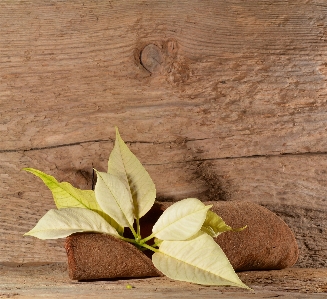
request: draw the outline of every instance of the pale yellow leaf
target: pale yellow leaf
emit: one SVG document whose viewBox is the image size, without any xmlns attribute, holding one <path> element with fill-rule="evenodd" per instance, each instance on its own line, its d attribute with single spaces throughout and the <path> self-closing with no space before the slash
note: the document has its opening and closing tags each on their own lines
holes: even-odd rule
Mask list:
<svg viewBox="0 0 327 299">
<path fill-rule="evenodd" d="M 134 210 L 132 199 L 130 194 L 126 188 L 123 182 L 117 177 L 111 174 L 97 171 L 97 182 L 95 186 L 95 194 L 97 201 L 102 209 L 104 211 L 117 222 L 120 226 L 125 227 L 132 227 L 134 220 L 133 208 Z"/>
<path fill-rule="evenodd" d="M 156 268 L 160 270 L 165 275 L 172 279 L 207 285 L 227 285 L 248 288 L 239 278 L 222 250 L 219 246 L 207 233 L 200 232 L 195 236 L 189 240 L 181 241 L 163 241 L 160 246 L 159 251 L 153 254 L 152 260 Z"/>
<path fill-rule="evenodd" d="M 34 228 L 25 234 L 36 237 L 40 239 L 52 239 L 63 238 L 78 232 L 96 232 L 113 235 L 118 237 L 119 235 L 117 231 L 103 218 L 95 212 L 84 208 L 65 208 L 60 210 L 53 209 L 48 211 L 39 221 Z"/>
<path fill-rule="evenodd" d="M 212 206 L 206 206 L 199 200 L 195 198 L 188 198 L 175 203 L 165 210 L 153 227 L 152 231 L 154 236 L 162 240 L 184 240 L 189 238 L 196 234 L 201 228 L 206 217 L 207 211 Z"/>
<path fill-rule="evenodd" d="M 77 189 L 67 182 L 58 182 L 54 177 L 36 169 L 30 168 L 25 168 L 23 169 L 31 173 L 40 178 L 51 191 L 56 205 L 58 209 L 62 208 L 66 208 L 77 207 L 89 209 L 97 213 L 101 216 L 121 234 L 123 233 L 123 228 L 115 221 L 108 215 L 103 211 L 96 200 L 95 195 L 93 190 L 85 190 Z"/>
<path fill-rule="evenodd" d="M 150 176 L 141 163 L 125 144 L 121 137 L 117 127 L 116 130 L 116 138 L 115 145 L 110 155 L 108 163 L 108 173 L 112 174 L 120 178 L 130 192 L 133 200 L 135 217 L 137 220 L 148 212 L 154 203 L 156 195 L 156 191 L 155 186 Z"/>
</svg>

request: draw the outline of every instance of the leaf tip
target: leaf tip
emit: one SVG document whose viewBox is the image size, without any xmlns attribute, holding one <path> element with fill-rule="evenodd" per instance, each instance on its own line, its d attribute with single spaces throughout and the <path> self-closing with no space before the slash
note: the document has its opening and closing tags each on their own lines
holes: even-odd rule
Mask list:
<svg viewBox="0 0 327 299">
<path fill-rule="evenodd" d="M 255 291 L 254 290 L 242 282 L 243 283 L 238 286 L 240 287 L 251 291 Z"/>
<path fill-rule="evenodd" d="M 244 230 L 249 227 L 246 225 L 240 228 L 232 229 L 230 229 L 236 232 L 239 232 Z"/>
<path fill-rule="evenodd" d="M 30 231 L 29 231 L 25 233 L 24 232 L 23 236 L 33 236 L 32 232 Z"/>
<path fill-rule="evenodd" d="M 116 138 L 119 137 L 120 137 L 120 135 L 119 130 L 117 126 L 115 126 Z"/>
</svg>

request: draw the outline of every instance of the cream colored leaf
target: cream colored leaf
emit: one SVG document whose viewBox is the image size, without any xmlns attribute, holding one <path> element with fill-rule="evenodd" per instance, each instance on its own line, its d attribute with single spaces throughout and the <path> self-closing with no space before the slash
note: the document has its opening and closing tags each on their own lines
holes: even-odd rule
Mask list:
<svg viewBox="0 0 327 299">
<path fill-rule="evenodd" d="M 234 229 L 225 223 L 222 218 L 215 213 L 209 210 L 208 211 L 206 217 L 206 218 L 201 229 L 204 232 L 208 234 L 212 237 L 216 237 L 220 234 L 227 231 L 240 231 L 246 228 L 246 226 L 245 226 L 241 228 Z"/>
<path fill-rule="evenodd" d="M 63 238 L 78 232 L 96 232 L 108 234 L 119 237 L 119 235 L 113 227 L 97 213 L 84 208 L 66 208 L 58 210 L 54 209 L 48 211 L 39 221 L 34 228 L 25 234 L 36 237 L 40 239 L 52 239 Z"/>
<path fill-rule="evenodd" d="M 123 182 L 117 177 L 109 173 L 101 172 L 96 171 L 97 175 L 97 182 L 95 186 L 95 194 L 97 201 L 102 209 L 120 225 L 123 227 L 132 227 L 134 222 L 133 205 L 132 199 L 130 194 L 126 188 Z"/>
<path fill-rule="evenodd" d="M 89 209 L 97 213 L 101 216 L 121 234 L 123 233 L 123 228 L 115 221 L 103 211 L 99 205 L 96 200 L 95 195 L 93 190 L 85 190 L 77 189 L 67 182 L 58 182 L 54 177 L 36 169 L 30 168 L 25 168 L 23 169 L 31 173 L 40 178 L 51 191 L 56 205 L 58 209 L 63 208 L 69 208 L 76 207 Z"/>
<path fill-rule="evenodd" d="M 130 192 L 133 200 L 135 217 L 137 220 L 148 212 L 154 203 L 156 195 L 156 191 L 155 186 L 150 176 L 141 163 L 125 144 L 121 137 L 117 127 L 116 129 L 116 138 L 115 145 L 110 155 L 108 163 L 108 173 L 112 174 L 120 178 L 124 183 L 126 187 Z"/>
<path fill-rule="evenodd" d="M 172 279 L 207 285 L 230 285 L 244 288 L 248 288 L 238 277 L 226 256 L 220 247 L 210 236 L 200 231 L 197 235 L 190 239 L 185 241 L 163 241 L 160 246 L 159 251 L 153 254 L 152 259 L 154 266 L 167 276 Z"/>
<path fill-rule="evenodd" d="M 185 240 L 191 237 L 197 233 L 201 228 L 205 219 L 208 210 L 212 206 L 206 206 L 199 200 L 195 198 L 188 198 L 175 203 L 165 210 L 153 227 L 152 231 L 153 233 L 152 235 L 162 240 Z"/>
</svg>

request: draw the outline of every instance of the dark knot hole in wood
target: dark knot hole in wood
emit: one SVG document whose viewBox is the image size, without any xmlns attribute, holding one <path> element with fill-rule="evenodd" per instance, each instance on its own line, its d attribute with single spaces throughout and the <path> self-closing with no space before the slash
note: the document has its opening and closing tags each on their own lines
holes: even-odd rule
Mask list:
<svg viewBox="0 0 327 299">
<path fill-rule="evenodd" d="M 151 73 L 157 73 L 161 70 L 163 62 L 163 55 L 161 49 L 157 46 L 153 44 L 148 44 L 150 45 L 145 46 L 143 50 L 141 51 L 140 56 L 140 61 L 142 66 Z"/>
</svg>

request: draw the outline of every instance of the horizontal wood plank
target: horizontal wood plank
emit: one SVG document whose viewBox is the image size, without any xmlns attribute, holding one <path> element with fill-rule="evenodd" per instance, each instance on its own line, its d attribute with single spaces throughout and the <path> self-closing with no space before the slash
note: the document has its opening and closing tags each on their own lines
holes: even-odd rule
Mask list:
<svg viewBox="0 0 327 299">
<path fill-rule="evenodd" d="M 175 281 L 165 277 L 157 278 L 124 279 L 89 281 L 71 281 L 68 277 L 66 263 L 0 263 L 0 297 L 5 298 L 42 298 L 46 297 L 55 298 L 59 296 L 66 298 L 78 298 L 82 299 L 95 298 L 108 298 L 108 295 L 115 298 L 128 299 L 132 297 L 136 299 L 153 298 L 159 297 L 165 299 L 179 299 L 200 298 L 209 299 L 218 297 L 224 299 L 238 298 L 242 299 L 251 298 L 259 299 L 276 297 L 284 299 L 295 297 L 299 299 L 309 298 L 320 299 L 325 298 L 327 269 L 287 269 L 276 271 L 255 271 L 239 273 L 240 278 L 254 290 L 247 290 L 231 287 L 203 286 L 179 281 Z M 131 285 L 132 289 L 126 287 Z"/>
<path fill-rule="evenodd" d="M 115 124 L 119 127 L 122 136 L 149 171 L 157 186 L 159 200 L 176 200 L 191 196 L 206 200 L 223 200 L 246 199 L 265 205 L 282 217 L 295 232 L 301 248 L 300 266 L 326 266 L 326 225 L 326 181 L 327 67 L 326 63 L 327 43 L 327 4 L 323 1 L 222 1 L 108 1 L 78 1 L 51 2 L 37 1 L 0 1 L 0 194 L 2 201 L 0 209 L 1 229 L 0 261 L 63 261 L 65 257 L 61 241 L 41 241 L 23 236 L 49 208 L 54 207 L 51 195 L 41 183 L 31 175 L 20 171 L 24 167 L 35 167 L 83 189 L 91 189 L 93 169 L 105 170 L 108 156 L 113 144 Z"/>
<path fill-rule="evenodd" d="M 213 143 L 219 147 L 214 156 L 241 156 L 285 153 L 326 151 L 325 131 L 326 123 L 326 76 L 325 55 L 327 47 L 325 33 L 327 5 L 304 2 L 289 3 L 284 1 L 269 2 L 243 1 L 180 1 L 172 5 L 164 2 L 122 1 L 112 3 L 86 2 L 64 2 L 48 4 L 40 0 L 8 4 L 7 0 L 0 4 L 1 49 L 1 115 L 2 151 L 45 147 L 112 138 L 113 126 L 118 125 L 125 134 L 126 141 L 173 141 L 177 139 L 201 139 L 201 147 L 213 150 Z M 139 58 L 140 53 L 147 44 L 155 44 L 162 53 L 162 64 L 159 71 L 151 74 L 141 64 Z"/>
<path fill-rule="evenodd" d="M 265 206 L 279 215 L 286 221 L 295 233 L 300 247 L 299 266 L 326 266 L 327 251 L 321 250 L 326 245 L 326 230 L 327 224 L 325 215 L 327 211 L 326 199 L 327 187 L 327 162 L 322 155 L 309 154 L 227 159 L 197 160 L 193 161 L 156 164 L 151 163 L 157 149 L 155 145 L 132 144 L 131 148 L 137 156 L 142 156 L 141 160 L 156 184 L 158 201 L 174 201 L 189 197 L 197 197 L 202 200 L 249 200 Z M 92 167 L 106 172 L 108 153 L 112 147 L 111 143 L 101 142 L 42 150 L 35 150 L 16 153 L 2 153 L 1 164 L 6 175 L 2 175 L 0 195 L 4 200 L 0 210 L 1 219 L 5 219 L 1 229 L 2 259 L 6 261 L 57 261 L 66 259 L 62 241 L 41 241 L 31 237 L 23 237 L 23 234 L 34 226 L 47 210 L 55 207 L 51 194 L 39 179 L 21 170 L 24 167 L 35 167 L 54 176 L 60 181 L 67 181 L 82 189 L 92 189 Z M 149 164 L 144 153 L 148 153 L 150 162 Z M 174 151 L 170 154 L 174 156 Z"/>
</svg>

